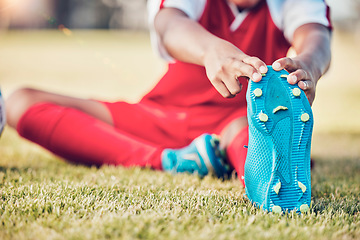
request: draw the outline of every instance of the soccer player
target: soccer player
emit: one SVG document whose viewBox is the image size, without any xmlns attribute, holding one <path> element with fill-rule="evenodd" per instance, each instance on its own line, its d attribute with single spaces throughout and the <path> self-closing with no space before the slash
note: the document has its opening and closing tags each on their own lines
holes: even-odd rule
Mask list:
<svg viewBox="0 0 360 240">
<path fill-rule="evenodd" d="M 149 0 L 148 4 L 151 35 L 153 46 L 162 57 L 169 62 L 168 70 L 155 87 L 136 104 L 131 104 L 124 102 L 105 102 L 64 96 L 39 90 L 26 88 L 15 91 L 7 101 L 8 124 L 16 129 L 20 135 L 40 145 L 71 162 L 92 165 L 109 164 L 127 166 L 149 166 L 155 169 L 176 172 L 197 172 L 201 177 L 213 171 L 220 178 L 229 173 L 229 165 L 236 170 L 240 178 L 244 184 L 244 167 L 249 139 L 247 115 L 247 105 L 245 97 L 249 79 L 255 83 L 260 83 L 266 74 L 285 69 L 289 73 L 286 77 L 287 83 L 304 91 L 311 105 L 315 96 L 316 83 L 327 70 L 330 62 L 330 38 L 331 26 L 328 16 L 328 8 L 323 0 Z M 279 210 L 279 206 L 272 202 L 266 205 L 256 199 L 255 203 L 268 209 Z M 281 178 L 274 189 L 277 194 L 285 188 L 286 179 Z M 291 46 L 297 52 L 296 57 L 290 58 L 285 56 Z M 299 192 L 306 190 L 299 182 L 293 183 L 301 186 Z M 250 192 L 256 191 L 259 186 L 251 186 Z M 226 149 L 226 161 L 221 149 Z M 265 82 L 271 86 L 271 79 Z M 211 134 L 220 135 L 219 139 Z M 280 106 L 282 110 L 288 107 Z"/>
</svg>

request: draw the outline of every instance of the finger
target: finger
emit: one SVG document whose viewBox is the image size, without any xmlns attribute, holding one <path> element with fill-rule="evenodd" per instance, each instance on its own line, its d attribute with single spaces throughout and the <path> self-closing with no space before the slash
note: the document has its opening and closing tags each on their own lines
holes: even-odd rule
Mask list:
<svg viewBox="0 0 360 240">
<path fill-rule="evenodd" d="M 315 91 L 314 88 L 312 92 L 311 90 L 305 91 L 305 94 L 310 104 L 310 106 L 312 106 L 315 96 Z"/>
<path fill-rule="evenodd" d="M 301 80 L 303 81 L 299 81 L 298 84 L 299 88 L 300 88 L 304 91 L 308 91 L 314 88 L 314 83 L 312 81 L 308 80 Z"/>
<path fill-rule="evenodd" d="M 272 67 L 275 71 L 279 71 L 285 69 L 289 71 L 290 72 L 294 71 L 294 70 L 298 69 L 296 62 L 292 59 L 287 57 L 276 60 L 272 65 Z"/>
<path fill-rule="evenodd" d="M 258 58 L 256 57 L 247 57 L 243 59 L 243 61 L 244 63 L 252 65 L 259 73 L 266 73 L 268 71 L 267 66 L 265 63 Z"/>
<path fill-rule="evenodd" d="M 238 62 L 236 66 L 236 76 L 240 77 L 245 77 L 249 78 L 254 81 L 256 82 L 260 81 L 262 77 L 260 73 L 252 66 L 243 62 Z"/>
<path fill-rule="evenodd" d="M 290 84 L 295 84 L 302 80 L 309 80 L 309 78 L 307 72 L 302 69 L 299 69 L 294 72 L 290 73 L 287 79 Z"/>
<path fill-rule="evenodd" d="M 237 79 L 237 77 L 228 77 L 222 80 L 224 84 L 228 90 L 232 95 L 236 95 L 236 94 L 240 93 L 241 89 L 240 85 Z"/>
<path fill-rule="evenodd" d="M 221 81 L 217 81 L 213 82 L 213 85 L 218 92 L 225 98 L 232 98 L 236 96 L 232 94 L 228 89 L 225 84 Z"/>
</svg>

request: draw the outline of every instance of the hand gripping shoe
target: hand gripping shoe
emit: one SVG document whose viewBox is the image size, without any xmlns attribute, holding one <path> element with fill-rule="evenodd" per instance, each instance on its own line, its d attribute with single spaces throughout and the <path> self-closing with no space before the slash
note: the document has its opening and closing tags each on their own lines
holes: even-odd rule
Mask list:
<svg viewBox="0 0 360 240">
<path fill-rule="evenodd" d="M 164 149 L 162 156 L 162 164 L 163 170 L 175 173 L 180 173 L 184 172 L 198 174 L 201 178 L 209 174 L 213 174 L 220 178 L 224 178 L 230 175 L 231 171 L 230 166 L 226 164 L 225 155 L 222 151 L 219 150 L 219 142 L 218 138 L 214 135 L 207 134 L 203 134 L 195 139 L 191 144 L 183 148 L 179 149 Z"/>
<path fill-rule="evenodd" d="M 313 117 L 311 108 L 307 98 L 303 91 L 296 85 L 292 85 L 287 82 L 288 73 L 284 70 L 276 72 L 268 65 L 268 71 L 261 81 L 257 82 L 250 81 L 247 91 L 247 102 L 248 106 L 249 140 L 248 152 L 245 167 L 245 176 L 246 194 L 249 199 L 259 207 L 265 210 L 279 213 L 287 211 L 307 212 L 309 209 L 311 198 L 310 155 L 311 142 L 313 123 Z"/>
</svg>

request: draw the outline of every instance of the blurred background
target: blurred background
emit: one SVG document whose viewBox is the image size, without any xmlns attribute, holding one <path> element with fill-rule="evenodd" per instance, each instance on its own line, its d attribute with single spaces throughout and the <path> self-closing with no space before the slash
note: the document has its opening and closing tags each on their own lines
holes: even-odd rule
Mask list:
<svg viewBox="0 0 360 240">
<path fill-rule="evenodd" d="M 75 28 L 120 29 L 126 28 L 131 29 L 142 30 L 147 28 L 146 17 L 146 0 L 133 0 L 129 1 L 125 0 L 0 0 L 0 27 L 3 29 L 18 29 L 57 28 L 60 24 L 70 28 Z M 332 7 L 332 18 L 338 27 L 349 30 L 349 29 L 359 31 L 360 27 L 359 23 L 360 17 L 360 0 L 344 0 L 340 1 L 334 0 L 327 0 L 328 4 Z"/>
<path fill-rule="evenodd" d="M 129 1 L 123 0 L 0 0 L 0 12 L 1 28 L 6 29 L 25 29 L 48 28 L 57 28 L 60 24 L 70 28 L 78 28 L 114 29 L 127 28 L 139 30 L 147 28 L 146 17 L 146 0 L 133 0 Z"/>
<path fill-rule="evenodd" d="M 0 0 L 0 86 L 5 97 L 18 87 L 29 86 L 65 94 L 88 98 L 96 98 L 110 101 L 122 99 L 132 102 L 136 101 L 154 85 L 166 69 L 166 65 L 152 53 L 147 26 L 146 0 Z M 331 68 L 319 83 L 317 89 L 317 96 L 313 107 L 315 118 L 313 153 L 318 156 L 360 157 L 360 4 L 360 0 L 328 0 L 334 27 L 332 47 L 333 58 Z M 16 135 L 8 127 L 1 142 Z"/>
</svg>

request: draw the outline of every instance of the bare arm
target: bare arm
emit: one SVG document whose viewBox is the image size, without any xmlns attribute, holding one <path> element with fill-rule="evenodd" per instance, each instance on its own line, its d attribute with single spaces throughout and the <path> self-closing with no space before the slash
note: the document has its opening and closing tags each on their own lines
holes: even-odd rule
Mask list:
<svg viewBox="0 0 360 240">
<path fill-rule="evenodd" d="M 232 97 L 241 91 L 241 87 L 236 78 L 243 75 L 256 81 L 261 81 L 261 73 L 265 73 L 267 70 L 266 64 L 258 58 L 249 56 L 245 54 L 231 43 L 217 37 L 209 32 L 196 22 L 188 18 L 184 12 L 173 8 L 163 8 L 157 15 L 155 19 L 155 27 L 165 47 L 170 55 L 176 59 L 186 62 L 200 65 L 205 67 L 208 78 L 220 94 L 225 97 Z"/>
<path fill-rule="evenodd" d="M 328 28 L 319 24 L 306 24 L 297 29 L 294 34 L 293 46 L 298 55 L 293 58 L 283 58 L 278 60 L 273 63 L 273 68 L 276 70 L 286 69 L 291 73 L 288 77 L 288 82 L 291 84 L 298 84 L 299 87 L 304 90 L 311 105 L 313 103 L 315 96 L 316 84 L 323 74 L 328 70 L 331 59 L 331 53 L 330 46 L 331 34 Z"/>
</svg>

